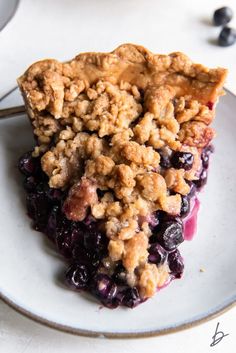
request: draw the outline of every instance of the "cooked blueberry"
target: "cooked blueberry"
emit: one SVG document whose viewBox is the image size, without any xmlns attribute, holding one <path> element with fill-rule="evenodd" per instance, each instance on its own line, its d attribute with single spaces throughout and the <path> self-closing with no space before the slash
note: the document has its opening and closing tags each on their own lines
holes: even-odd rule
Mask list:
<svg viewBox="0 0 236 353">
<path fill-rule="evenodd" d="M 85 226 L 87 229 L 92 229 L 99 230 L 97 229 L 98 223 L 98 221 L 90 214 L 88 215 L 87 215 L 85 219 L 82 222 Z"/>
<path fill-rule="evenodd" d="M 156 230 L 158 232 L 159 229 L 161 229 L 163 223 L 168 222 L 177 222 L 181 224 L 182 226 L 182 219 L 180 217 L 176 215 L 172 215 L 166 212 L 162 211 L 158 211 L 158 214 L 159 224 L 155 227 L 154 232 L 154 234 Z"/>
<path fill-rule="evenodd" d="M 37 181 L 35 177 L 31 175 L 31 176 L 26 177 L 23 184 L 24 188 L 27 192 L 31 192 L 35 190 L 37 186 Z"/>
<path fill-rule="evenodd" d="M 47 195 L 50 200 L 55 201 L 60 201 L 63 197 L 63 193 L 62 191 L 58 189 L 48 188 L 47 191 Z"/>
<path fill-rule="evenodd" d="M 168 258 L 168 262 L 171 273 L 177 278 L 180 278 L 182 275 L 184 268 L 184 264 L 183 259 L 178 249 L 177 249 L 173 252 L 169 253 Z"/>
<path fill-rule="evenodd" d="M 178 169 L 182 169 L 189 170 L 192 168 L 193 162 L 194 161 L 193 154 L 188 152 L 183 152 L 177 151 L 173 153 L 171 160 L 171 162 L 174 168 Z"/>
<path fill-rule="evenodd" d="M 149 253 L 148 260 L 151 263 L 155 263 L 153 264 L 159 265 L 163 264 L 165 261 L 167 256 L 167 252 L 160 244 L 156 243 L 153 243 L 148 250 Z"/>
<path fill-rule="evenodd" d="M 117 287 L 113 280 L 107 275 L 106 274 L 98 273 L 93 279 L 92 289 L 94 294 L 101 300 L 104 305 L 109 304 L 115 297 L 117 293 Z"/>
<path fill-rule="evenodd" d="M 183 217 L 187 215 L 189 213 L 190 209 L 190 202 L 189 197 L 185 196 L 180 197 L 182 198 L 181 205 L 181 210 L 180 214 L 182 218 Z"/>
<path fill-rule="evenodd" d="M 18 167 L 21 173 L 27 176 L 33 175 L 37 172 L 39 165 L 39 159 L 37 158 L 33 158 L 32 156 L 32 152 L 27 152 L 20 158 L 18 163 Z"/>
<path fill-rule="evenodd" d="M 191 181 L 187 181 L 188 185 L 189 183 L 190 189 L 188 195 L 189 199 L 190 198 L 195 195 L 196 191 L 196 187 L 195 183 Z"/>
<path fill-rule="evenodd" d="M 134 288 L 128 288 L 125 290 L 123 292 L 124 298 L 123 296 L 122 304 L 130 308 L 134 308 L 135 307 L 139 304 L 141 303 L 141 299 L 138 291 L 136 287 L 132 287 Z"/>
<path fill-rule="evenodd" d="M 86 289 L 88 285 L 89 279 L 90 279 L 89 272 L 85 265 L 73 264 L 72 264 L 66 273 L 66 279 L 69 285 L 76 289 L 81 290 Z"/>
<path fill-rule="evenodd" d="M 126 284 L 126 271 L 123 265 L 122 264 L 118 264 L 115 269 L 114 272 L 113 276 L 111 277 L 114 279 L 115 283 L 119 285 L 123 285 Z"/>
<path fill-rule="evenodd" d="M 160 149 L 159 151 L 158 149 L 158 152 L 160 156 L 160 166 L 163 168 L 167 169 L 171 167 L 170 155 L 165 151 Z"/>
<path fill-rule="evenodd" d="M 34 227 L 36 230 L 43 231 L 47 223 L 48 217 L 48 215 L 50 211 L 51 206 L 47 201 L 44 194 L 33 193 L 29 193 L 26 198 L 26 205 L 29 217 L 31 217 L 34 221 Z"/>
<path fill-rule="evenodd" d="M 58 222 L 58 218 L 60 215 L 60 211 L 59 206 L 55 205 L 50 212 L 45 229 L 44 231 L 46 235 L 50 237 L 53 241 L 56 235 L 57 226 Z"/>
<path fill-rule="evenodd" d="M 218 26 L 225 25 L 229 22 L 230 22 L 233 17 L 233 12 L 231 8 L 227 7 L 223 7 L 216 10 L 215 11 L 213 15 L 213 21 L 214 25 Z"/>
<path fill-rule="evenodd" d="M 156 212 L 152 214 L 148 217 L 147 216 L 147 221 L 149 225 L 150 229 L 152 229 L 156 227 L 159 223 L 158 212 Z"/>
<path fill-rule="evenodd" d="M 211 153 L 213 153 L 214 150 L 212 145 L 210 145 L 206 147 L 203 150 L 201 156 L 203 169 L 204 168 L 206 168 L 207 169 L 209 165 L 209 160 Z"/>
<path fill-rule="evenodd" d="M 199 179 L 194 181 L 195 184 L 197 188 L 201 188 L 202 187 L 206 184 L 207 178 L 207 170 L 205 169 L 203 169 L 199 177 Z"/>
<path fill-rule="evenodd" d="M 73 249 L 72 245 L 71 238 L 70 234 L 65 235 L 59 234 L 61 235 L 56 236 L 56 243 L 59 251 L 64 257 L 68 258 L 68 259 L 72 257 L 72 253 Z"/>
<path fill-rule="evenodd" d="M 224 27 L 221 31 L 218 38 L 218 44 L 221 46 L 225 47 L 233 45 L 236 41 L 236 30 L 232 28 L 228 27 Z"/>
<path fill-rule="evenodd" d="M 73 259 L 74 259 L 78 262 L 84 264 L 88 266 L 93 273 L 99 265 L 100 263 L 100 259 L 98 254 L 90 251 L 88 251 L 81 246 L 79 245 L 75 245 L 73 248 L 72 253 Z"/>
<path fill-rule="evenodd" d="M 84 247 L 89 251 L 93 253 L 98 253 L 99 255 L 103 255 L 104 250 L 107 248 L 107 238 L 105 235 L 98 231 L 94 230 L 88 230 L 88 231 L 84 233 Z"/>
<path fill-rule="evenodd" d="M 163 247 L 168 251 L 175 250 L 178 245 L 184 241 L 183 232 L 183 227 L 181 223 L 176 221 L 167 221 L 162 224 L 161 228 L 157 234 L 157 240 L 161 245 Z"/>
</svg>

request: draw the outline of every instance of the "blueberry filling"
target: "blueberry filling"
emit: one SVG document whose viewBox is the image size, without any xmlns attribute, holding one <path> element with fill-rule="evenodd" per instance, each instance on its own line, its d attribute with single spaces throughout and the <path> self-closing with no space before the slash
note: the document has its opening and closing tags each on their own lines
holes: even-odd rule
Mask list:
<svg viewBox="0 0 236 353">
<path fill-rule="evenodd" d="M 188 152 L 183 152 L 178 151 L 174 152 L 171 158 L 171 162 L 173 167 L 177 169 L 181 169 L 182 168 L 186 170 L 190 170 L 192 168 L 194 159 L 193 156 L 193 154 Z"/>
<path fill-rule="evenodd" d="M 19 170 L 24 176 L 24 188 L 26 192 L 26 203 L 28 215 L 33 221 L 33 228 L 45 234 L 55 245 L 57 249 L 68 262 L 68 269 L 65 276 L 66 283 L 74 290 L 90 292 L 104 305 L 110 308 L 115 308 L 121 305 L 132 308 L 143 302 L 139 293 L 138 288 L 129 286 L 126 280 L 126 271 L 121 262 L 117 262 L 112 272 L 104 265 L 103 261 L 108 255 L 108 239 L 105 234 L 101 222 L 88 215 L 82 222 L 69 221 L 62 212 L 62 205 L 67 196 L 68 192 L 50 188 L 47 176 L 42 172 L 39 158 L 32 158 L 30 152 L 23 155 L 19 162 Z M 183 260 L 177 248 L 184 240 L 182 219 L 190 212 L 190 198 L 195 196 L 196 188 L 201 188 L 206 182 L 209 157 L 213 150 L 210 145 L 202 151 L 202 169 L 199 179 L 193 182 L 189 182 L 191 192 L 186 196 L 182 196 L 181 216 L 172 216 L 162 211 L 157 211 L 148 218 L 153 235 L 149 239 L 150 245 L 149 249 L 148 262 L 159 266 L 167 263 L 169 267 L 171 278 L 181 278 L 184 268 Z M 193 162 L 191 153 L 174 152 L 171 157 L 162 157 L 162 167 L 168 168 L 172 165 L 179 168 L 189 169 Z"/>
<path fill-rule="evenodd" d="M 188 196 L 182 196 L 181 209 L 181 214 L 180 212 L 181 217 L 184 217 L 189 213 L 190 209 L 190 200 Z"/>
<path fill-rule="evenodd" d="M 167 257 L 167 251 L 158 243 L 152 243 L 149 249 L 149 254 L 148 261 L 157 265 L 162 265 L 165 261 Z"/>
<path fill-rule="evenodd" d="M 168 262 L 171 273 L 172 274 L 177 278 L 180 278 L 182 275 L 184 268 L 183 258 L 182 258 L 178 249 L 176 249 L 176 250 L 170 253 L 169 252 L 168 258 Z"/>
</svg>

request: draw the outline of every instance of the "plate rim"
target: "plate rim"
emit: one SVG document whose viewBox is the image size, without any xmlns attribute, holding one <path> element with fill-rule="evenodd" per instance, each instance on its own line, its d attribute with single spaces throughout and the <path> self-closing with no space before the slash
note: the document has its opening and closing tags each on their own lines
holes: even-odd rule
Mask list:
<svg viewBox="0 0 236 353">
<path fill-rule="evenodd" d="M 38 315 L 31 312 L 18 304 L 5 295 L 0 291 L 0 299 L 6 304 L 20 314 L 33 321 L 40 324 L 59 331 L 76 335 L 97 338 L 95 337 L 114 339 L 132 339 L 153 337 L 158 336 L 179 332 L 188 329 L 192 328 L 199 325 L 207 322 L 223 314 L 236 306 L 236 294 L 232 297 L 225 303 L 214 309 L 210 312 L 206 312 L 199 317 L 187 322 L 174 326 L 163 329 L 133 332 L 128 333 L 124 332 L 113 332 L 90 330 L 86 330 L 66 325 L 61 324 Z M 236 95 L 230 90 L 224 87 L 224 91 L 225 91 L 236 99 Z"/>
<path fill-rule="evenodd" d="M 20 0 L 16 0 L 15 8 L 13 10 L 10 14 L 8 18 L 7 18 L 5 22 L 2 26 L 1 28 L 0 26 L 0 32 L 6 27 L 13 18 L 15 15 L 18 8 L 19 8 Z"/>
<path fill-rule="evenodd" d="M 190 329 L 199 325 L 207 322 L 227 312 L 236 306 L 236 295 L 231 298 L 227 303 L 221 306 L 217 309 L 209 313 L 204 314 L 200 317 L 191 321 L 175 326 L 170 327 L 163 329 L 139 332 L 132 332 L 128 333 L 122 332 L 114 332 L 85 330 L 84 329 L 76 328 L 68 325 L 64 325 L 44 318 L 29 311 L 20 306 L 0 292 L 0 299 L 11 308 L 20 314 L 29 319 L 37 323 L 55 330 L 75 335 L 93 338 L 125 339 L 132 339 L 153 337 L 165 335 L 180 332 L 185 330 Z"/>
</svg>

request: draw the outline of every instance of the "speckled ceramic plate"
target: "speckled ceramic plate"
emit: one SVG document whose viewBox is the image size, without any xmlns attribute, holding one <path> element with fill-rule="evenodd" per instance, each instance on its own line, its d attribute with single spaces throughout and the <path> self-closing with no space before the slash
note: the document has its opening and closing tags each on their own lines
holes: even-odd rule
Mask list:
<svg viewBox="0 0 236 353">
<path fill-rule="evenodd" d="M 215 126 L 218 132 L 215 142 L 216 151 L 212 158 L 207 186 L 201 196 L 201 207 L 198 224 L 198 231 L 194 239 L 181 245 L 181 252 L 184 256 L 186 269 L 183 278 L 172 283 L 153 298 L 133 310 L 121 308 L 113 310 L 101 307 L 84 295 L 76 293 L 65 288 L 58 278 L 63 268 L 63 261 L 53 250 L 43 235 L 30 229 L 30 221 L 25 212 L 24 199 L 20 178 L 16 166 L 18 157 L 31 147 L 33 143 L 30 126 L 25 116 L 0 121 L 0 269 L 0 294 L 3 300 L 24 314 L 35 320 L 58 329 L 78 334 L 114 337 L 134 337 L 147 336 L 175 331 L 203 321 L 212 317 L 233 305 L 236 300 L 236 255 L 235 217 L 236 211 L 236 137 L 236 97 L 228 92 L 219 104 Z M 199 272 L 203 267 L 205 272 Z"/>
</svg>

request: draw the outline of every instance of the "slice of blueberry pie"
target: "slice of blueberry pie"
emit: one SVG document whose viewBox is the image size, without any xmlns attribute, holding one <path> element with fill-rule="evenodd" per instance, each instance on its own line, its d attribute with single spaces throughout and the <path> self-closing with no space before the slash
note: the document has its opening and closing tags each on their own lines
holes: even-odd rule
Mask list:
<svg viewBox="0 0 236 353">
<path fill-rule="evenodd" d="M 157 55 L 140 46 L 125 44 L 110 53 L 85 53 L 68 62 L 62 63 L 55 60 L 43 60 L 32 65 L 18 81 L 32 126 L 36 142 L 34 149 L 20 158 L 19 167 L 25 177 L 24 184 L 28 214 L 33 220 L 33 228 L 46 234 L 54 243 L 60 253 L 67 259 L 69 266 L 66 275 L 66 281 L 71 288 L 90 292 L 107 307 L 113 308 L 121 305 L 133 307 L 153 296 L 157 290 L 168 284 L 171 280 L 182 276 L 184 265 L 178 247 L 193 231 L 193 223 L 198 207 L 196 192 L 206 183 L 209 158 L 212 151 L 211 141 L 216 133 L 210 126 L 215 114 L 215 106 L 222 90 L 227 71 L 221 68 L 209 69 L 199 64 L 195 64 L 181 52 L 168 55 Z"/>
</svg>

